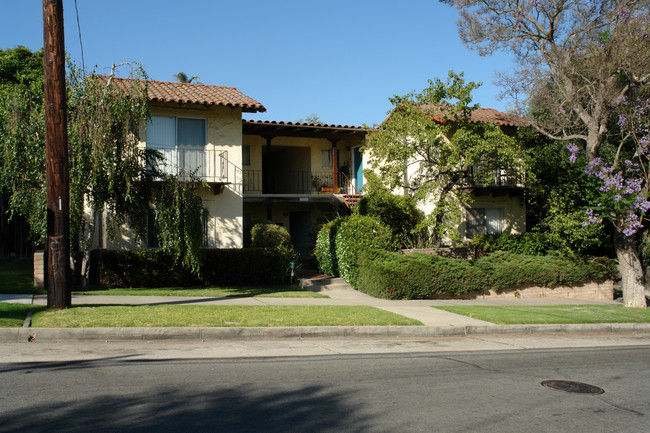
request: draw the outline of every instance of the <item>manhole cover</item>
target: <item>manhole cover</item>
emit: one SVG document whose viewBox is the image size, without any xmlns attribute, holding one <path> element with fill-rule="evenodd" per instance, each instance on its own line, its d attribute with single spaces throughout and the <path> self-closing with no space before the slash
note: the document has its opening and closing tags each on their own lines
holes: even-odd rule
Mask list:
<svg viewBox="0 0 650 433">
<path fill-rule="evenodd" d="M 542 385 L 546 387 L 554 390 L 572 393 L 583 394 L 600 394 L 604 393 L 604 389 L 596 386 L 584 383 L 564 380 L 546 380 L 541 382 Z"/>
</svg>

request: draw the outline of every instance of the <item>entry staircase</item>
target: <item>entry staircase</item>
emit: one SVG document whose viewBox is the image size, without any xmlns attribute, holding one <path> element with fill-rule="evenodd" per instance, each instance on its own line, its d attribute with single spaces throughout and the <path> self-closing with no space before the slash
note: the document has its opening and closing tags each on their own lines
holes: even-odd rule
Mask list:
<svg viewBox="0 0 650 433">
<path fill-rule="evenodd" d="M 355 209 L 356 205 L 358 202 L 363 196 L 363 194 L 360 194 L 356 193 L 354 194 L 343 194 L 343 198 L 346 206 L 352 211 Z"/>
</svg>

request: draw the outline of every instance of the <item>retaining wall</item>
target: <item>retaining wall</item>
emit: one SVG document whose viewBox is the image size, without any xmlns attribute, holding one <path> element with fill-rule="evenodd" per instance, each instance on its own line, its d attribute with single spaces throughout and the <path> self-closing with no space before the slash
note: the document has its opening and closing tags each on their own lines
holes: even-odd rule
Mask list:
<svg viewBox="0 0 650 433">
<path fill-rule="evenodd" d="M 605 281 L 587 281 L 570 287 L 564 286 L 552 287 L 554 288 L 535 286 L 513 286 L 498 292 L 492 290 L 480 292 L 472 292 L 458 296 L 440 295 L 431 297 L 434 299 L 515 299 L 548 298 L 571 299 L 598 300 L 613 300 L 614 296 L 614 284 L 610 279 Z"/>
</svg>

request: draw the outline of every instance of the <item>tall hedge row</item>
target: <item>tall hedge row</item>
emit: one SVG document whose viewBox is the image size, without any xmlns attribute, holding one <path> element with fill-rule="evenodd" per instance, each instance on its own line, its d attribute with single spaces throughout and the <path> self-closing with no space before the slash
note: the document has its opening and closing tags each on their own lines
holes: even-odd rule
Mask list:
<svg viewBox="0 0 650 433">
<path fill-rule="evenodd" d="M 391 230 L 380 222 L 377 218 L 355 214 L 347 217 L 339 218 L 324 225 L 318 233 L 315 250 L 315 255 L 318 262 L 320 271 L 327 274 L 344 278 L 351 285 L 355 286 L 358 269 L 358 256 L 362 251 L 373 250 L 395 250 L 395 244 Z"/>
<path fill-rule="evenodd" d="M 110 288 L 121 287 L 176 287 L 200 285 L 248 285 L 281 284 L 286 276 L 287 258 L 283 251 L 259 248 L 248 248 L 244 249 L 204 249 L 200 251 L 203 263 L 198 276 L 183 267 L 175 265 L 173 257 L 160 250 L 102 250 L 98 257 L 101 282 Z"/>
<path fill-rule="evenodd" d="M 532 256 L 507 252 L 498 252 L 487 255 L 475 260 L 455 259 L 423 254 L 401 254 L 382 251 L 366 251 L 360 255 L 358 276 L 356 288 L 373 296 L 391 299 L 422 299 L 442 294 L 457 295 L 474 291 L 502 290 L 510 286 L 530 284 L 550 287 L 564 285 L 569 286 L 589 279 L 598 280 L 615 277 L 617 273 L 616 266 L 612 260 L 603 258 L 592 260 L 567 258 L 558 255 Z"/>
</svg>

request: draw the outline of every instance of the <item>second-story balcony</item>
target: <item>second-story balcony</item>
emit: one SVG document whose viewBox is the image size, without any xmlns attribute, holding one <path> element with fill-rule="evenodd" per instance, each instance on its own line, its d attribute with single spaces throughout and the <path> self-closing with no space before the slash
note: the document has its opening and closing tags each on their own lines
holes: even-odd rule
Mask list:
<svg viewBox="0 0 650 433">
<path fill-rule="evenodd" d="M 243 169 L 243 181 L 244 193 L 253 194 L 295 194 L 346 193 L 349 186 L 349 181 L 347 177 L 344 173 L 340 172 L 338 176 L 338 180 L 336 191 L 334 186 L 332 170 L 313 171 L 309 170 L 287 170 L 277 174 L 265 180 L 263 170 L 249 170 Z"/>
<path fill-rule="evenodd" d="M 468 167 L 467 175 L 463 181 L 463 184 L 469 187 L 486 188 L 516 188 L 520 189 L 524 187 L 522 176 L 518 170 L 509 168 L 499 168 L 487 169 L 476 165 Z"/>
<path fill-rule="evenodd" d="M 196 179 L 215 186 L 215 193 L 221 192 L 224 185 L 228 185 L 237 192 L 241 194 L 242 178 L 242 170 L 228 160 L 228 150 L 200 149 L 154 149 L 163 155 L 156 168 L 160 173 L 177 176 L 180 180 L 189 180 Z"/>
<path fill-rule="evenodd" d="M 189 179 L 193 176 L 207 183 L 223 183 L 228 181 L 228 156 L 227 151 L 217 150 L 194 149 L 190 150 L 164 149 L 156 149 L 163 157 L 156 167 L 161 173 L 177 176 L 182 179 Z"/>
</svg>

